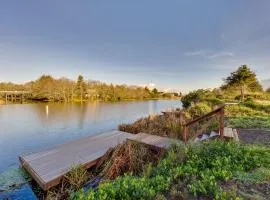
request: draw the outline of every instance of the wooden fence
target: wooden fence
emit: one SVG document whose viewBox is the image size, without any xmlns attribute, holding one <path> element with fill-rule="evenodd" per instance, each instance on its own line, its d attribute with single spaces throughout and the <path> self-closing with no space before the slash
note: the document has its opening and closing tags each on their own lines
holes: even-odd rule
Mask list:
<svg viewBox="0 0 270 200">
<path fill-rule="evenodd" d="M 220 136 L 222 139 L 224 136 L 224 114 L 225 105 L 223 105 L 216 109 L 211 112 L 208 113 L 204 115 L 194 119 L 188 122 L 183 125 L 182 139 L 185 144 L 187 141 L 187 135 L 188 127 L 199 122 L 208 118 L 215 115 L 219 114 L 220 116 L 220 124 L 219 128 Z"/>
</svg>

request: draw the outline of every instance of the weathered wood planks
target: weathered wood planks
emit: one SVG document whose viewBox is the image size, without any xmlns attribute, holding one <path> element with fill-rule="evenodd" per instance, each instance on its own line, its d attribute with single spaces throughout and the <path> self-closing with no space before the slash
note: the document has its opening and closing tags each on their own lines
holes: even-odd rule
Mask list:
<svg viewBox="0 0 270 200">
<path fill-rule="evenodd" d="M 115 130 L 110 132 L 105 133 L 94 136 L 85 137 L 74 141 L 68 142 L 51 149 L 19 157 L 21 164 L 30 174 L 37 182 L 43 190 L 47 190 L 52 187 L 58 184 L 63 176 L 70 170 L 73 165 L 81 165 L 88 168 L 96 164 L 96 163 L 106 152 L 110 147 L 113 147 L 126 140 L 127 139 L 131 139 L 135 140 L 152 145 L 160 147 L 167 147 L 176 140 L 171 139 L 143 133 L 140 133 L 136 135 L 128 133 Z"/>
<path fill-rule="evenodd" d="M 232 128 L 225 127 L 224 130 L 224 137 L 230 139 L 232 139 L 238 142 L 239 142 L 239 139 L 238 134 L 236 129 L 232 129 Z"/>
</svg>

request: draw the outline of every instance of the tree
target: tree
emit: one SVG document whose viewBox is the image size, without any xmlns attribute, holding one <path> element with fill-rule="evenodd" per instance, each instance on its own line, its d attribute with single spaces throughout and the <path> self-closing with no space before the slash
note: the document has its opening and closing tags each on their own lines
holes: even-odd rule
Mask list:
<svg viewBox="0 0 270 200">
<path fill-rule="evenodd" d="M 155 95 L 158 94 L 158 91 L 155 87 L 152 91 L 154 95 L 155 93 Z"/>
<path fill-rule="evenodd" d="M 86 92 L 86 85 L 84 79 L 85 78 L 81 75 L 79 75 L 77 81 L 75 89 L 75 93 L 77 97 L 78 96 L 80 97 L 80 101 L 82 102 Z"/>
<path fill-rule="evenodd" d="M 193 104 L 196 104 L 203 100 L 203 99 L 207 97 L 215 95 L 214 94 L 210 92 L 212 91 L 201 89 L 200 89 L 190 92 L 181 99 L 181 101 L 183 105 L 184 108 L 188 108 L 189 107 Z"/>
<path fill-rule="evenodd" d="M 236 71 L 232 72 L 230 76 L 225 79 L 225 85 L 222 86 L 223 89 L 226 89 L 230 87 L 236 87 L 236 88 L 240 87 L 241 95 L 241 100 L 243 100 L 245 96 L 245 89 L 248 88 L 252 91 L 255 92 L 255 91 L 259 91 L 261 92 L 263 90 L 262 87 L 257 79 L 255 72 L 251 71 L 251 69 L 246 65 L 241 65 Z"/>
<path fill-rule="evenodd" d="M 39 79 L 32 83 L 32 89 L 31 87 L 33 97 L 36 99 L 50 101 L 54 99 L 55 80 L 52 76 L 48 75 L 42 75 Z"/>
<path fill-rule="evenodd" d="M 266 92 L 270 93 L 270 87 L 266 89 Z"/>
<path fill-rule="evenodd" d="M 147 93 L 151 92 L 150 91 L 148 87 L 147 86 L 144 88 Z"/>
</svg>

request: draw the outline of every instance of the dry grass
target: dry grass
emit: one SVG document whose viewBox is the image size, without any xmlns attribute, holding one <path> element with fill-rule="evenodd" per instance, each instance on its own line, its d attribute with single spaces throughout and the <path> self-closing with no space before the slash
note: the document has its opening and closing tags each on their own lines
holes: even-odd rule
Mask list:
<svg viewBox="0 0 270 200">
<path fill-rule="evenodd" d="M 72 192 L 76 191 L 83 187 L 83 186 L 87 181 L 91 179 L 92 175 L 85 169 L 81 166 L 78 166 L 74 165 L 71 169 L 64 177 L 59 185 L 50 189 L 47 193 L 42 194 L 42 196 L 39 196 L 39 199 L 54 200 L 63 200 L 68 198 Z"/>
<path fill-rule="evenodd" d="M 257 103 L 263 105 L 270 105 L 270 100 L 253 100 Z"/>
<path fill-rule="evenodd" d="M 126 173 L 138 174 L 145 170 L 148 175 L 150 172 L 148 163 L 156 164 L 161 157 L 165 154 L 165 150 L 160 148 L 148 145 L 136 141 L 128 140 L 114 148 L 109 149 L 106 154 L 100 162 L 98 163 L 97 168 L 101 176 L 109 179 L 113 179 Z"/>
<path fill-rule="evenodd" d="M 119 130 L 131 133 L 136 134 L 141 132 L 166 137 L 181 139 L 182 133 L 182 129 L 183 125 L 187 119 L 186 117 L 183 117 L 183 114 L 178 115 L 170 114 L 161 115 L 151 116 L 144 118 L 138 120 L 132 124 L 123 124 L 119 126 Z M 194 139 L 198 135 L 205 133 L 209 133 L 212 131 L 218 132 L 219 128 L 219 116 L 217 115 L 212 117 L 211 117 L 193 125 L 188 128 L 188 139 Z"/>
<path fill-rule="evenodd" d="M 64 179 L 76 190 L 82 187 L 86 182 L 89 178 L 89 174 L 88 174 L 87 170 L 80 166 L 73 166 L 69 172 L 64 176 Z"/>
<path fill-rule="evenodd" d="M 135 134 L 142 132 L 154 135 L 164 136 L 172 138 L 180 138 L 182 130 L 182 124 L 184 123 L 185 119 L 182 114 L 167 114 L 163 115 L 152 115 L 148 117 L 139 119 L 135 123 L 131 124 L 125 124 L 119 125 L 119 130 Z"/>
</svg>

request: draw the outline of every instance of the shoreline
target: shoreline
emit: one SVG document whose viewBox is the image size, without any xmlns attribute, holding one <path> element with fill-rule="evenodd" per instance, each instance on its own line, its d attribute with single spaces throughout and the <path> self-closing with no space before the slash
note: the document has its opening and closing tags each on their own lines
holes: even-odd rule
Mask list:
<svg viewBox="0 0 270 200">
<path fill-rule="evenodd" d="M 13 103 L 9 102 L 6 104 L 1 98 L 0 101 L 0 105 L 10 105 L 27 104 L 37 104 L 54 103 L 67 104 L 71 104 L 76 103 L 76 104 L 80 103 L 84 104 L 85 103 L 94 103 L 98 102 L 107 103 L 127 102 L 132 102 L 132 101 L 136 102 L 143 101 L 160 100 L 181 100 L 181 98 L 148 98 L 144 99 L 127 99 L 111 101 L 97 100 L 91 101 L 93 100 L 82 100 L 84 101 L 76 100 L 67 102 L 65 101 L 39 101 L 35 100 L 25 101 L 24 103 L 14 102 Z"/>
</svg>

